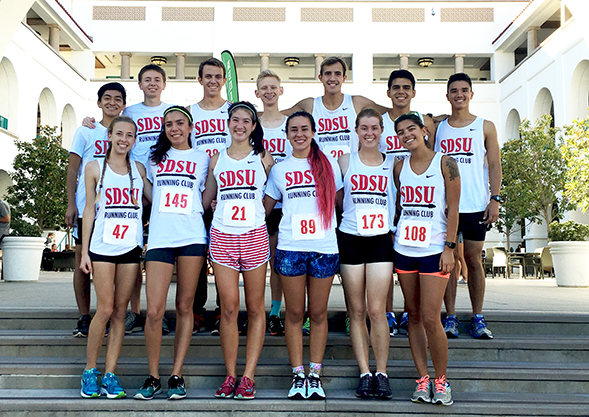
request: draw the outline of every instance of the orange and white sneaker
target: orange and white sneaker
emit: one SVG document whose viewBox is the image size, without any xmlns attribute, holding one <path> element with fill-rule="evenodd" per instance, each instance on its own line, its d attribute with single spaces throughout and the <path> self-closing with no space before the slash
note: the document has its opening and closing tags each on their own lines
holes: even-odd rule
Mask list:
<svg viewBox="0 0 589 417">
<path fill-rule="evenodd" d="M 432 403 L 431 393 L 432 389 L 432 384 L 429 375 L 424 375 L 420 379 L 416 380 L 417 386 L 410 400 L 417 403 Z"/>
<path fill-rule="evenodd" d="M 454 403 L 453 402 L 450 385 L 447 381 L 445 376 L 445 374 L 434 380 L 434 393 L 431 402 L 435 404 L 448 406 Z"/>
</svg>

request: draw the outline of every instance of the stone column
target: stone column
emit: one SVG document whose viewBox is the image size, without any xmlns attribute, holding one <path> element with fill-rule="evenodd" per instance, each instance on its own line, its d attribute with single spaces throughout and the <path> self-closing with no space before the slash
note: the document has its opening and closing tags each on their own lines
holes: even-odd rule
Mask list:
<svg viewBox="0 0 589 417">
<path fill-rule="evenodd" d="M 121 57 L 121 71 L 120 76 L 122 80 L 126 80 L 130 79 L 130 59 L 132 55 L 130 52 L 122 52 L 120 53 Z"/>
<path fill-rule="evenodd" d="M 315 78 L 317 79 L 320 74 L 321 66 L 321 64 L 325 58 L 325 54 L 314 54 L 315 60 Z"/>
<path fill-rule="evenodd" d="M 259 54 L 260 58 L 260 72 L 269 69 L 269 60 L 270 54 L 268 53 L 261 53 Z"/>
<path fill-rule="evenodd" d="M 538 32 L 540 28 L 536 26 L 532 27 L 530 27 L 527 31 L 527 55 L 530 56 L 538 46 Z"/>
<path fill-rule="evenodd" d="M 176 61 L 176 72 L 175 76 L 177 80 L 184 80 L 185 78 L 185 67 L 186 53 L 176 53 L 177 60 Z"/>
<path fill-rule="evenodd" d="M 406 70 L 410 69 L 409 68 L 409 58 L 410 54 L 399 54 L 400 60 L 400 64 L 399 69 Z"/>
<path fill-rule="evenodd" d="M 56 51 L 59 52 L 60 39 L 60 32 L 61 30 L 58 24 L 50 24 L 48 25 L 49 29 L 49 43 L 52 48 Z"/>
<path fill-rule="evenodd" d="M 454 59 L 455 57 L 455 73 L 463 73 L 464 71 L 464 62 L 465 54 L 455 54 Z"/>
</svg>

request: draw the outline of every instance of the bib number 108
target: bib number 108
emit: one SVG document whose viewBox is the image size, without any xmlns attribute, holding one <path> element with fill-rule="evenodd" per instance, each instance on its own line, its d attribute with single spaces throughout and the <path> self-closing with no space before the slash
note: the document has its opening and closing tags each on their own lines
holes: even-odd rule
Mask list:
<svg viewBox="0 0 589 417">
<path fill-rule="evenodd" d="M 399 243 L 408 246 L 426 248 L 430 246 L 432 230 L 431 232 L 432 224 L 429 222 L 414 220 L 405 220 L 398 230 L 399 236 Z"/>
<path fill-rule="evenodd" d="M 426 228 L 424 227 L 412 226 L 406 226 L 405 229 L 405 235 L 404 239 L 414 241 L 425 242 L 426 238 Z"/>
</svg>

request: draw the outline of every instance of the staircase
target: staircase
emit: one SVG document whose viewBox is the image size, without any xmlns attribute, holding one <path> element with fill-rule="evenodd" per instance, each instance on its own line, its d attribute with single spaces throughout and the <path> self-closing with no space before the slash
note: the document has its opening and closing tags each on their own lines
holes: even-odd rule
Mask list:
<svg viewBox="0 0 589 417">
<path fill-rule="evenodd" d="M 589 317 L 578 315 L 518 314 L 496 313 L 487 315 L 487 321 L 495 336 L 494 340 L 475 340 L 464 334 L 449 342 L 448 378 L 452 386 L 455 403 L 450 407 L 416 404 L 409 401 L 417 377 L 405 335 L 391 338 L 388 372 L 395 397 L 390 401 L 355 399 L 354 392 L 358 382 L 358 370 L 349 339 L 342 330 L 343 312 L 330 312 L 330 331 L 325 355 L 323 381 L 327 396 L 326 401 L 290 401 L 285 398 L 291 379 L 284 337 L 267 336 L 256 374 L 257 397 L 252 401 L 218 400 L 212 395 L 225 376 L 219 338 L 206 333 L 194 335 L 184 369 L 189 398 L 171 403 L 162 395 L 151 401 L 83 399 L 79 396 L 80 377 L 85 365 L 86 339 L 71 338 L 71 330 L 78 316 L 70 310 L 40 311 L 0 311 L 0 416 L 97 416 L 108 410 L 108 416 L 144 416 L 146 412 L 166 416 L 190 414 L 202 416 L 264 416 L 326 414 L 331 417 L 357 415 L 373 416 L 386 414 L 400 416 L 411 415 L 560 416 L 589 416 Z M 131 397 L 148 375 L 143 333 L 126 336 L 117 371 L 122 383 Z M 161 372 L 164 391 L 172 366 L 174 333 L 163 337 Z M 245 337 L 241 337 L 239 371 L 244 369 Z M 464 324 L 469 317 L 458 316 Z"/>
</svg>

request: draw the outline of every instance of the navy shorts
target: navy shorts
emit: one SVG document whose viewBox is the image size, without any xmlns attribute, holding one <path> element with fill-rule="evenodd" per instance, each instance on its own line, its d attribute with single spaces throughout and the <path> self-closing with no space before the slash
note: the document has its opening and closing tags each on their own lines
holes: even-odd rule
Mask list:
<svg viewBox="0 0 589 417">
<path fill-rule="evenodd" d="M 109 255 L 102 255 L 94 253 L 89 250 L 89 255 L 92 262 L 102 262 L 118 264 L 139 264 L 141 259 L 142 251 L 141 247 L 138 246 L 128 252 L 120 255 L 111 256 Z"/>
<path fill-rule="evenodd" d="M 340 260 L 340 264 L 353 265 L 387 262 L 393 262 L 394 252 L 393 248 L 392 233 L 373 236 L 359 236 L 350 234 L 337 230 L 337 235 Z"/>
<path fill-rule="evenodd" d="M 82 218 L 78 218 L 77 221 L 77 226 L 74 231 L 73 235 L 76 246 L 82 244 L 82 227 L 83 223 Z"/>
<path fill-rule="evenodd" d="M 146 262 L 153 261 L 175 264 L 176 258 L 180 256 L 206 256 L 207 246 L 206 244 L 192 244 L 184 246 L 169 248 L 157 248 L 148 250 L 146 254 Z"/>
<path fill-rule="evenodd" d="M 459 218 L 458 233 L 462 233 L 463 238 L 464 240 L 479 241 L 484 241 L 485 239 L 487 228 L 487 224 L 484 223 L 484 211 L 480 212 L 470 213 L 459 213 Z"/>
<path fill-rule="evenodd" d="M 443 274 L 440 270 L 439 264 L 441 256 L 441 253 L 422 257 L 408 257 L 396 252 L 395 255 L 395 271 L 399 274 L 406 274 L 415 273 L 438 276 L 448 279 L 451 274 Z"/>
<path fill-rule="evenodd" d="M 333 276 L 339 269 L 339 254 L 326 254 L 315 252 L 301 252 L 289 251 L 277 249 L 275 254 L 274 267 L 275 271 L 282 276 L 291 277 L 306 275 L 316 278 L 328 278 Z"/>
</svg>

